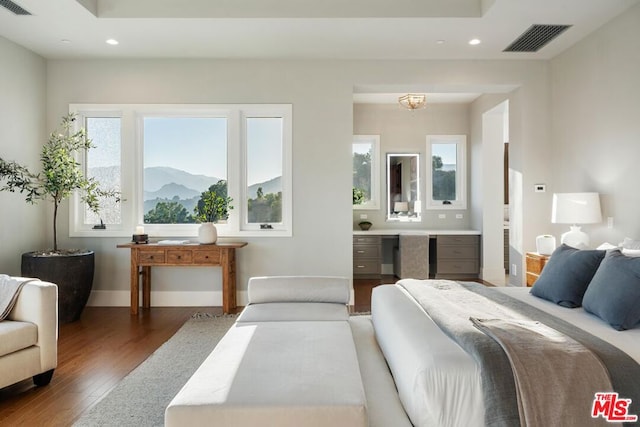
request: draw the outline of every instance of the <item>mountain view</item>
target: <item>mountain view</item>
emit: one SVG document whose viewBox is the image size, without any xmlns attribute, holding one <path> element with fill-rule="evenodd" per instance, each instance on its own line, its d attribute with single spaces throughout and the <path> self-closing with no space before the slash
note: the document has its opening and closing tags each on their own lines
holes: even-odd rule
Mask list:
<svg viewBox="0 0 640 427">
<path fill-rule="evenodd" d="M 221 178 L 199 175 L 195 175 L 185 171 L 169 167 L 150 167 L 144 169 L 144 213 L 146 214 L 161 202 L 177 202 L 185 207 L 189 213 L 193 212 L 202 192 L 206 191 L 211 185 L 217 183 Z M 116 188 L 120 174 L 119 166 L 90 168 L 89 175 L 99 180 L 104 188 Z M 276 194 L 282 190 L 281 177 L 277 177 L 267 181 L 249 186 L 248 198 L 253 199 L 257 197 L 258 188 L 262 188 L 262 193 L 266 195 L 272 193 Z"/>
</svg>

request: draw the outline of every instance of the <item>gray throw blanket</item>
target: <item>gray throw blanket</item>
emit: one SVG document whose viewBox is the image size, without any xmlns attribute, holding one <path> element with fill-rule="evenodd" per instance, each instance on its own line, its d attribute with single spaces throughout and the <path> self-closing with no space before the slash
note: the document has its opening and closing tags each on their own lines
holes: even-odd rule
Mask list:
<svg viewBox="0 0 640 427">
<path fill-rule="evenodd" d="M 424 281 L 407 279 L 397 283 L 408 291 L 425 310 L 441 329 L 471 355 L 482 368 L 483 395 L 485 407 L 485 425 L 511 427 L 520 425 L 520 421 L 515 383 L 508 357 L 497 342 L 473 326 L 468 318 L 503 318 L 507 319 L 536 320 L 571 337 L 595 353 L 607 368 L 614 388 L 620 395 L 633 401 L 629 412 L 637 415 L 640 398 L 640 366 L 624 352 L 579 328 L 506 295 L 476 283 L 459 283 L 443 280 Z M 557 423 L 562 426 L 562 419 Z"/>
<path fill-rule="evenodd" d="M 550 426 L 575 427 L 620 425 L 606 422 L 603 418 L 591 418 L 592 403 L 596 392 L 613 392 L 607 369 L 595 355 L 578 342 L 536 321 L 471 318 L 472 323 L 480 330 L 498 342 L 505 352 L 510 361 L 515 381 L 521 426 Z"/>
<path fill-rule="evenodd" d="M 21 289 L 29 280 L 18 280 L 10 277 L 10 276 L 2 274 L 0 277 L 0 321 L 4 320 L 9 314 L 13 308 L 16 302 Z"/>
</svg>

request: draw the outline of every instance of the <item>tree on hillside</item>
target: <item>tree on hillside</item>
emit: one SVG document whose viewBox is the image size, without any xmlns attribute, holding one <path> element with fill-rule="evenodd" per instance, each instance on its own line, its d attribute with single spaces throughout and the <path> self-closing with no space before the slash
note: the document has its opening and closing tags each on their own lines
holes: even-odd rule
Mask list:
<svg viewBox="0 0 640 427">
<path fill-rule="evenodd" d="M 364 154 L 358 153 L 353 153 L 353 187 L 362 190 L 364 193 L 364 200 L 371 200 L 371 174 L 372 158 L 371 151 Z"/>
<path fill-rule="evenodd" d="M 176 201 L 169 202 L 158 202 L 154 208 L 144 215 L 144 223 L 153 224 L 171 224 L 194 223 L 195 219 L 193 217 L 182 204 Z"/>
<path fill-rule="evenodd" d="M 444 165 L 441 157 L 433 155 L 432 158 L 432 166 L 433 170 L 432 175 L 432 192 L 433 190 L 432 199 L 442 201 L 447 200 L 449 201 L 456 200 L 456 173 L 455 169 L 453 170 L 446 171 L 442 169 Z"/>
<path fill-rule="evenodd" d="M 257 190 L 255 199 L 248 198 L 248 223 L 277 223 L 282 222 L 282 192 L 264 194 L 261 186 Z"/>
<path fill-rule="evenodd" d="M 432 158 L 432 166 L 434 171 L 436 171 L 442 169 L 443 165 L 442 158 L 439 156 L 433 155 Z"/>
</svg>

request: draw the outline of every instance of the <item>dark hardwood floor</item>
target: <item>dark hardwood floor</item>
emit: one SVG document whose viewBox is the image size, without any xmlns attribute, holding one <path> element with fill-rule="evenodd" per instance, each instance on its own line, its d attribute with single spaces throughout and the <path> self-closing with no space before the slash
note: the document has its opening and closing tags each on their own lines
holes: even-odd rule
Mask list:
<svg viewBox="0 0 640 427">
<path fill-rule="evenodd" d="M 69 426 L 86 410 L 96 403 L 132 370 L 142 362 L 177 331 L 195 311 L 200 311 L 218 314 L 223 313 L 220 307 L 160 307 L 143 310 L 139 316 L 130 316 L 128 307 L 86 307 L 79 321 L 61 326 L 59 331 L 58 352 L 58 365 L 51 382 L 48 386 L 36 388 L 30 379 L 0 390 L 0 426 Z"/>
<path fill-rule="evenodd" d="M 396 282 L 398 278 L 392 275 L 384 275 L 380 277 L 369 279 L 353 279 L 354 293 L 354 304 L 353 311 L 358 312 L 366 312 L 371 310 L 371 295 L 373 288 L 381 284 L 391 284 Z"/>
</svg>

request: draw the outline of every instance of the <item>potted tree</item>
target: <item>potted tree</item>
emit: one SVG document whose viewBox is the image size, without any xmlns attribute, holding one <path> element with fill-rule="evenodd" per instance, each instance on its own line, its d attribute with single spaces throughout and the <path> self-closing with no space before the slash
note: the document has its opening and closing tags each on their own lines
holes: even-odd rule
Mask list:
<svg viewBox="0 0 640 427">
<path fill-rule="evenodd" d="M 114 190 L 102 190 L 95 179 L 84 177 L 81 166 L 76 159 L 77 154 L 92 147 L 84 129 L 74 130 L 75 114 L 70 114 L 63 117 L 59 130 L 50 134 L 48 141 L 44 144 L 40 156 L 42 171 L 34 174 L 24 166 L 17 163 L 0 158 L 0 182 L 4 182 L 0 190 L 24 193 L 27 203 L 34 203 L 41 199 L 53 202 L 53 248 L 22 254 L 21 275 L 29 277 L 35 277 L 58 284 L 58 315 L 60 323 L 67 323 L 78 320 L 87 301 L 92 287 L 94 267 L 94 252 L 89 250 L 69 249 L 59 249 L 58 244 L 57 221 L 60 204 L 75 191 L 79 191 L 82 199 L 91 211 L 98 214 L 101 198 L 115 198 L 119 201 L 120 193 Z"/>
<path fill-rule="evenodd" d="M 194 216 L 197 221 L 202 223 L 198 230 L 198 241 L 203 244 L 211 244 L 216 242 L 217 238 L 217 230 L 214 223 L 228 218 L 228 211 L 234 208 L 230 203 L 234 200 L 227 195 L 227 184 L 226 180 L 221 180 L 210 186 L 208 190 L 202 193 L 200 199 L 194 209 Z"/>
</svg>

